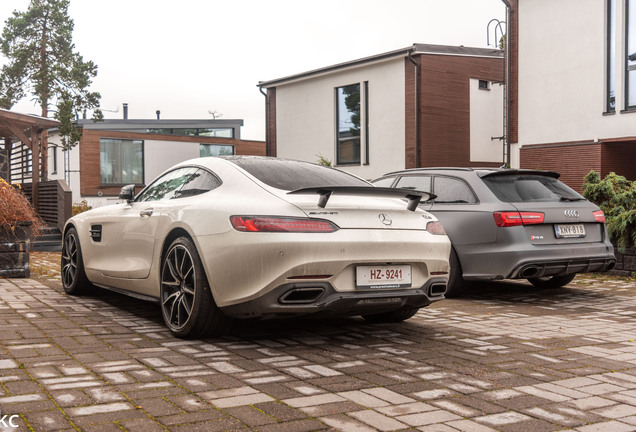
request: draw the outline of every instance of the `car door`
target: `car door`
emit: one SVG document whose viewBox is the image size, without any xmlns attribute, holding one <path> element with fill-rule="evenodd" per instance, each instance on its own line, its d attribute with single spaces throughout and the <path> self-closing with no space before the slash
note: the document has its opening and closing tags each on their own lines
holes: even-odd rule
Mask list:
<svg viewBox="0 0 636 432">
<path fill-rule="evenodd" d="M 489 243 L 495 243 L 497 234 L 496 226 L 493 222 L 492 209 L 480 205 L 477 195 L 465 180 L 458 177 L 442 175 L 434 175 L 432 191 L 437 196 L 428 210 L 440 220 L 460 257 L 462 255 L 461 248 L 465 246 Z"/>
<path fill-rule="evenodd" d="M 97 225 L 101 231 L 102 252 L 98 270 L 105 276 L 118 278 L 137 279 L 147 278 L 150 273 L 155 249 L 160 246 L 161 239 L 157 239 L 157 231 L 162 219 L 166 217 L 166 210 L 178 205 L 178 197 L 183 186 L 197 177 L 197 167 L 183 167 L 171 171 L 160 177 L 144 190 L 131 202 L 110 213 L 104 221 L 91 221 L 91 229 L 95 230 Z"/>
</svg>

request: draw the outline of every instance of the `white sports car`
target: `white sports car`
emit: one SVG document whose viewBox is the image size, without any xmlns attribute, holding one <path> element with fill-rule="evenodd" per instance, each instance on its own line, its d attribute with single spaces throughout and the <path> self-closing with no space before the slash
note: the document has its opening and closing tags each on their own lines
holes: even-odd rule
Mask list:
<svg viewBox="0 0 636 432">
<path fill-rule="evenodd" d="M 227 330 L 232 318 L 275 317 L 306 315 L 361 315 L 371 322 L 396 322 L 411 318 L 418 309 L 443 298 L 448 280 L 450 243 L 441 225 L 434 216 L 417 208 L 418 201 L 430 199 L 432 195 L 421 192 L 375 187 L 357 177 L 335 169 L 304 162 L 271 158 L 237 156 L 224 158 L 200 158 L 181 163 L 165 172 L 134 197 L 134 185 L 125 186 L 119 196 L 127 203 L 94 209 L 69 219 L 65 227 L 61 266 L 63 286 L 67 294 L 78 295 L 95 285 L 159 303 L 166 325 L 174 335 L 186 338 L 217 335 Z"/>
</svg>

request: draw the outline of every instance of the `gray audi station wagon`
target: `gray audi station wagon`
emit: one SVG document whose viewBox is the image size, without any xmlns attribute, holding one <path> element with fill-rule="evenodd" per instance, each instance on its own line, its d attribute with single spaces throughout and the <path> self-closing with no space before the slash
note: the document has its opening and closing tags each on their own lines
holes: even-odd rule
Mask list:
<svg viewBox="0 0 636 432">
<path fill-rule="evenodd" d="M 377 186 L 410 189 L 432 193 L 437 196 L 433 200 L 419 204 L 421 208 L 434 214 L 442 223 L 452 243 L 450 260 L 451 271 L 447 292 L 448 297 L 459 293 L 473 280 L 526 279 L 536 286 L 543 288 L 555 288 L 567 285 L 579 272 L 601 272 L 613 268 L 616 262 L 613 247 L 609 240 L 605 224 L 605 217 L 600 208 L 560 181 L 557 172 L 511 169 L 431 168 L 419 168 L 389 173 L 372 182 Z"/>
</svg>

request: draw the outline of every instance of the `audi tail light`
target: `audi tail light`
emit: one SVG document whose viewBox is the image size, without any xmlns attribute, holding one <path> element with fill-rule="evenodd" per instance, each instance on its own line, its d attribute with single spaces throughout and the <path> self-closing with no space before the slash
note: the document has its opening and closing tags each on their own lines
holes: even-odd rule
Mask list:
<svg viewBox="0 0 636 432">
<path fill-rule="evenodd" d="M 230 219 L 232 225 L 236 230 L 244 232 L 285 232 L 308 233 L 327 233 L 336 231 L 340 228 L 331 222 L 326 220 L 306 218 L 276 217 L 264 216 L 232 216 Z"/>
<path fill-rule="evenodd" d="M 539 212 L 494 212 L 493 215 L 495 222 L 498 227 L 505 227 L 526 225 L 541 224 L 544 220 L 544 214 Z"/>
<path fill-rule="evenodd" d="M 595 221 L 599 223 L 605 223 L 606 221 L 606 219 L 603 211 L 601 210 L 597 210 L 599 211 L 594 211 L 593 214 Z"/>
</svg>

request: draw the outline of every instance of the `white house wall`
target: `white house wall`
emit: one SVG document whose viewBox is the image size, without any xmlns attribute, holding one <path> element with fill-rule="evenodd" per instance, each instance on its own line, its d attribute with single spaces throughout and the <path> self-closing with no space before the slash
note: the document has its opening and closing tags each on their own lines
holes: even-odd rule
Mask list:
<svg viewBox="0 0 636 432">
<path fill-rule="evenodd" d="M 59 134 L 54 131 L 49 133 L 48 138 L 48 176 L 49 180 L 65 180 L 65 170 L 68 170 L 67 177 L 71 178 L 68 185 L 72 192 L 72 197 L 73 203 L 78 203 L 81 201 L 80 194 L 80 176 L 79 147 L 77 145 L 68 151 L 68 160 L 67 157 L 67 152 L 62 151 Z M 57 168 L 55 171 L 54 160 L 54 147 L 58 145 L 57 152 Z"/>
<path fill-rule="evenodd" d="M 604 116 L 607 69 L 606 62 L 606 2 L 599 0 L 519 0 L 519 145 L 581 141 L 636 135 L 636 122 L 633 114 L 619 113 L 624 107 L 624 47 L 622 38 L 624 17 L 623 2 L 617 0 L 616 27 L 616 114 Z"/>
<path fill-rule="evenodd" d="M 369 165 L 355 166 L 345 165 L 340 168 L 367 179 L 373 179 L 389 171 L 403 169 L 405 165 L 405 103 L 404 58 L 398 58 L 370 65 L 336 72 L 295 83 L 276 86 L 277 152 L 278 157 L 317 162 L 320 154 L 335 163 L 336 137 L 336 113 L 335 88 L 360 82 L 362 88 L 366 80 L 369 84 Z M 361 161 L 365 161 L 364 152 L 364 136 L 361 145 Z M 361 106 L 362 116 L 365 109 Z"/>
<path fill-rule="evenodd" d="M 147 185 L 161 173 L 175 164 L 189 159 L 198 158 L 200 154 L 199 143 L 175 141 L 144 140 L 144 180 Z M 79 158 L 79 145 L 69 151 L 70 160 L 69 173 L 71 181 L 69 185 L 72 191 L 72 203 L 79 203 L 85 199 L 91 207 L 98 207 L 122 202 L 114 197 L 82 196 L 80 192 L 80 177 L 79 172 L 81 168 Z M 58 160 L 57 173 L 53 174 L 53 150 L 50 145 L 60 142 L 57 134 L 52 133 L 49 138 L 49 159 L 48 164 L 49 180 L 64 179 L 64 153 L 58 148 Z"/>
<path fill-rule="evenodd" d="M 503 141 L 498 139 L 493 140 L 492 137 L 501 137 L 503 134 L 503 105 L 504 85 L 490 82 L 487 90 L 479 89 L 479 79 L 470 79 L 470 158 L 471 162 L 503 162 Z"/>
</svg>

